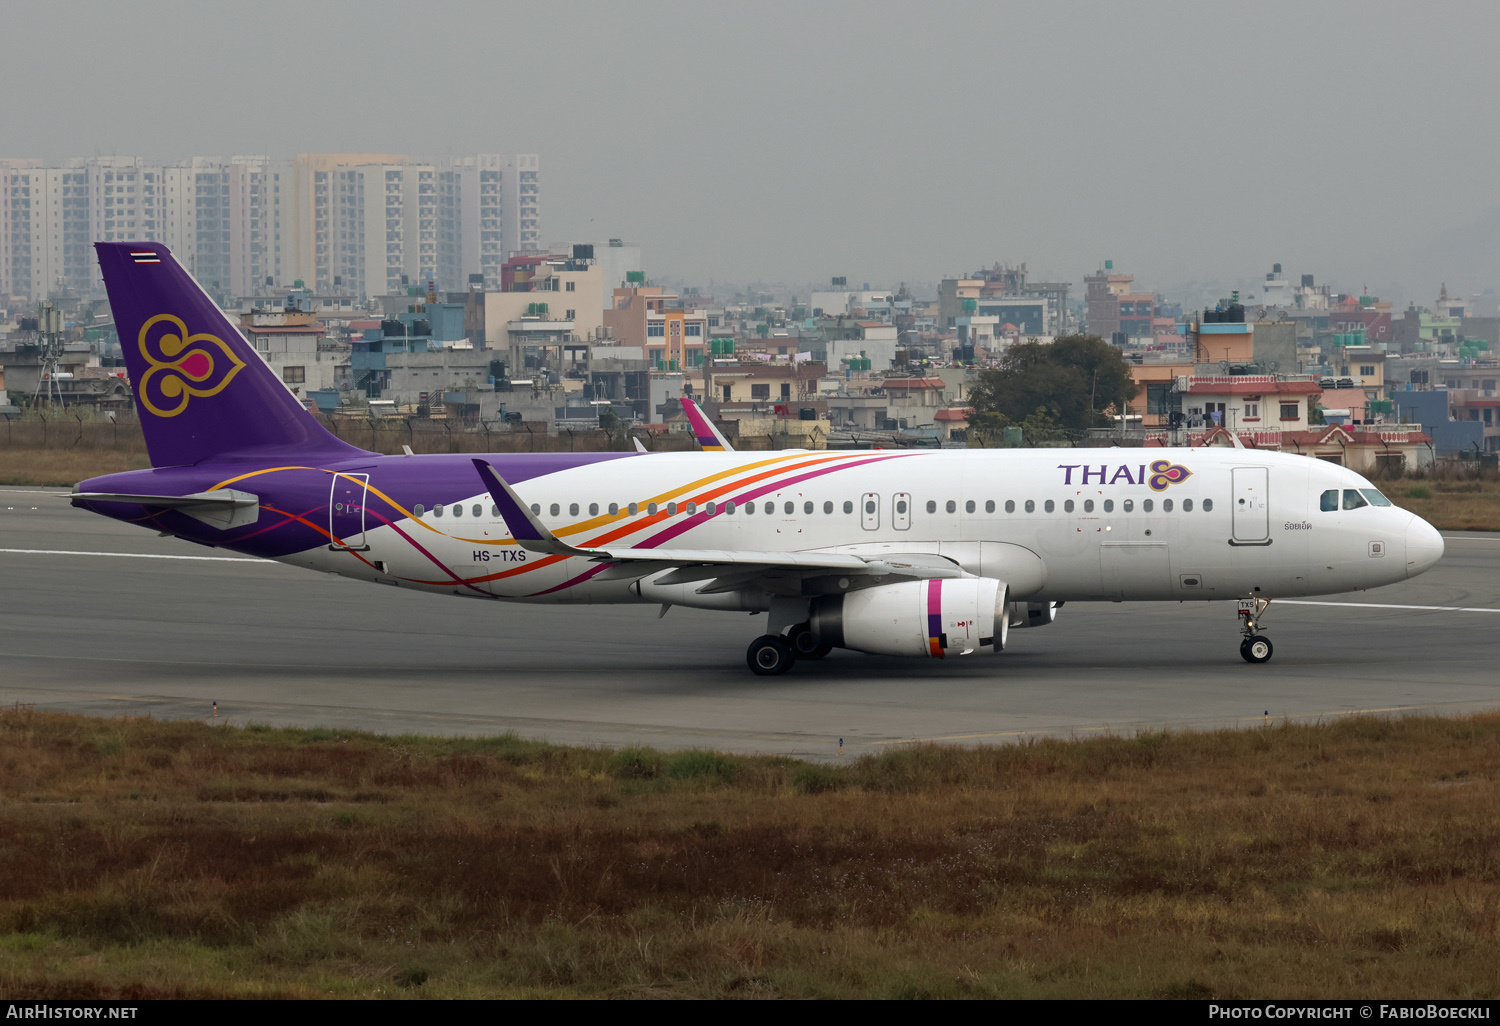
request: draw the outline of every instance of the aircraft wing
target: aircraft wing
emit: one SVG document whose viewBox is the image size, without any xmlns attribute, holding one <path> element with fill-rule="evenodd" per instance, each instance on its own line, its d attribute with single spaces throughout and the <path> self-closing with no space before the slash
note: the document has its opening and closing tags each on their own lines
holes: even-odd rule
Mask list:
<svg viewBox="0 0 1500 1026">
<path fill-rule="evenodd" d="M 680 401 L 685 415 L 688 419 L 699 447 L 704 451 L 714 451 L 735 452 L 734 448 L 727 440 L 691 397 L 683 396 Z"/>
<path fill-rule="evenodd" d="M 719 580 L 722 587 L 712 584 L 708 590 L 723 590 L 744 586 L 762 574 L 824 575 L 834 573 L 862 576 L 961 577 L 967 575 L 955 562 L 938 555 L 922 553 L 901 554 L 885 553 L 872 558 L 843 553 L 672 548 L 666 549 L 641 549 L 628 547 L 580 548 L 558 539 L 533 513 L 489 462 L 481 459 L 472 460 L 518 545 L 530 551 L 546 554 L 574 556 L 616 564 L 599 575 L 598 580 L 632 579 L 667 570 L 674 571 L 661 582 L 671 584 Z"/>
</svg>

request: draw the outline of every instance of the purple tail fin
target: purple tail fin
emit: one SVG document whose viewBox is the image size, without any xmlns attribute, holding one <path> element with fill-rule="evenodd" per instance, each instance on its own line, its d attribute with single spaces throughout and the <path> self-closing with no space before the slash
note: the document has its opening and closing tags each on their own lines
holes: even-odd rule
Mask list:
<svg viewBox="0 0 1500 1026">
<path fill-rule="evenodd" d="M 213 458 L 263 458 L 340 459 L 365 453 L 333 436 L 296 400 L 223 313 L 160 243 L 104 243 L 95 244 L 152 464 L 157 467 L 193 464 Z"/>
</svg>

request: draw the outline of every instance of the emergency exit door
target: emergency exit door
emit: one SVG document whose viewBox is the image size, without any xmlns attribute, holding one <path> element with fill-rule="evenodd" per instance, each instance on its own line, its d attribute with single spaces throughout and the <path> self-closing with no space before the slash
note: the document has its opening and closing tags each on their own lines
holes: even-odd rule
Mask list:
<svg viewBox="0 0 1500 1026">
<path fill-rule="evenodd" d="M 1232 517 L 1233 541 L 1242 544 L 1264 544 L 1270 541 L 1268 489 L 1268 469 L 1264 467 L 1239 467 L 1232 470 L 1233 492 Z"/>
<path fill-rule="evenodd" d="M 875 493 L 864 493 L 860 500 L 860 510 L 862 529 L 869 531 L 878 530 L 880 524 L 879 503 L 879 496 Z"/>
</svg>

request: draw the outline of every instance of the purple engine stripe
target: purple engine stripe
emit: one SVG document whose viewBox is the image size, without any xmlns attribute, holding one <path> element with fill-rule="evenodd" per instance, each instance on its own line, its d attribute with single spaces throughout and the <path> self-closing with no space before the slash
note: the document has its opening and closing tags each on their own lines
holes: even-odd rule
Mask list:
<svg viewBox="0 0 1500 1026">
<path fill-rule="evenodd" d="M 939 639 L 942 633 L 941 594 L 941 579 L 931 579 L 928 583 L 928 629 L 929 637 L 934 640 Z"/>
</svg>

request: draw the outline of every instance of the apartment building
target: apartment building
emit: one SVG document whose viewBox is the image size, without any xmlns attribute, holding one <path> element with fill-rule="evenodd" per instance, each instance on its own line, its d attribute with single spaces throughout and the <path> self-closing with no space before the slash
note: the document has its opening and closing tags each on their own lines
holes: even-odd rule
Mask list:
<svg viewBox="0 0 1500 1026">
<path fill-rule="evenodd" d="M 538 155 L 482 155 L 421 164 L 399 154 L 300 154 L 288 161 L 265 156 L 197 157 L 174 163 L 153 163 L 129 156 L 71 159 L 54 168 L 27 158 L 0 158 L 0 293 L 34 302 L 62 289 L 96 293 L 102 290 L 91 242 L 136 239 L 164 242 L 205 287 L 221 296 L 246 295 L 298 279 L 315 291 L 353 291 L 363 300 L 399 289 L 403 275 L 411 285 L 433 281 L 439 290 L 462 290 L 472 275 L 484 273 L 487 287 L 498 288 L 502 265 L 511 254 L 541 252 L 540 171 Z"/>
</svg>

